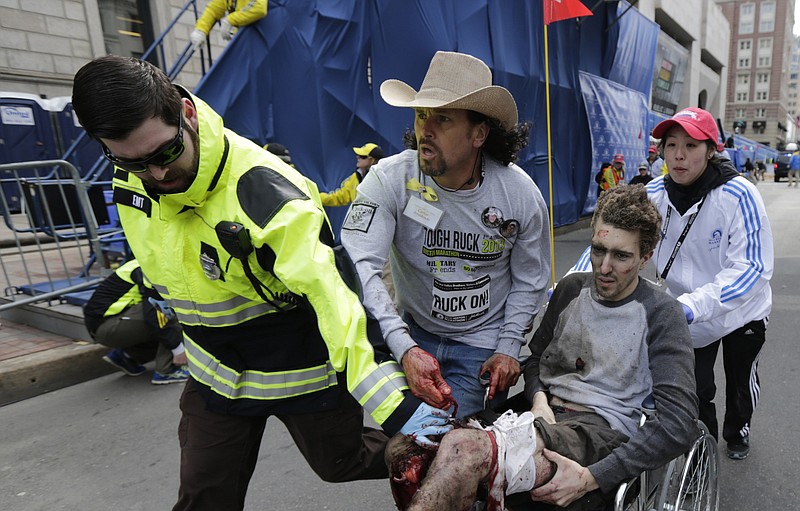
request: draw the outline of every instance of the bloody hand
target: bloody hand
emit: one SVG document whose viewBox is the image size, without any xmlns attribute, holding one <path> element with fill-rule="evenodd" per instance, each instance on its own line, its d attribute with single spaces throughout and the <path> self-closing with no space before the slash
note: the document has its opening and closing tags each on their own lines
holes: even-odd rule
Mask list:
<svg viewBox="0 0 800 511">
<path fill-rule="evenodd" d="M 442 377 L 438 361 L 431 355 L 422 349 L 415 346 L 407 351 L 402 358 L 402 364 L 411 390 L 413 394 L 435 408 L 448 410 L 453 403 L 451 395 L 452 390 Z"/>
<path fill-rule="evenodd" d="M 489 359 L 485 361 L 480 370 L 481 375 L 488 371 L 491 375 L 491 379 L 489 387 L 488 399 L 490 400 L 494 398 L 496 392 L 502 392 L 507 390 L 516 383 L 521 372 L 521 368 L 519 362 L 514 358 L 506 355 L 495 353 Z"/>
</svg>

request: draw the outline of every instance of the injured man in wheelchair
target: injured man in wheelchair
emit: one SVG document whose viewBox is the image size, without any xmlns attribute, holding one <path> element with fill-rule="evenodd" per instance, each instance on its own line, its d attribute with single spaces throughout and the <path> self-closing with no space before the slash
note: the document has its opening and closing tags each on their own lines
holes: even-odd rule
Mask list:
<svg viewBox="0 0 800 511">
<path fill-rule="evenodd" d="M 610 189 L 601 195 L 592 220 L 591 273 L 572 273 L 559 282 L 530 345 L 532 354 L 524 366 L 525 389 L 522 410 L 479 414 L 478 418 L 459 423 L 441 438 L 437 449 L 426 448 L 401 435 L 392 438 L 386 451 L 394 499 L 400 510 L 471 510 L 476 500 L 484 501 L 487 510 L 532 510 L 565 508 L 571 510 L 605 510 L 619 483 L 661 466 L 685 452 L 700 434 L 697 424 L 698 404 L 695 389 L 692 342 L 680 303 L 639 275 L 657 244 L 661 219 L 641 184 Z M 643 402 L 649 395 L 655 400 L 655 414 L 639 427 Z"/>
</svg>

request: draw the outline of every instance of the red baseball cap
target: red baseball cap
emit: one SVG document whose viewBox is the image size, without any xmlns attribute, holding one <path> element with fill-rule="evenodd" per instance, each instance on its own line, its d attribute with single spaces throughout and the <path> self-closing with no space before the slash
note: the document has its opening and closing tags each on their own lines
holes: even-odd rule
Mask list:
<svg viewBox="0 0 800 511">
<path fill-rule="evenodd" d="M 689 136 L 697 140 L 709 140 L 715 143 L 718 152 L 723 151 L 723 146 L 719 141 L 719 135 L 717 126 L 715 120 L 709 112 L 699 108 L 690 107 L 682 110 L 677 113 L 671 118 L 663 121 L 657 125 L 653 131 L 652 136 L 659 139 L 663 138 L 669 129 L 676 125 L 684 129 Z"/>
<path fill-rule="evenodd" d="M 657 153 L 658 151 L 657 147 L 655 145 L 651 145 L 648 150 L 649 153 Z"/>
<path fill-rule="evenodd" d="M 624 155 L 622 154 L 615 154 L 613 160 L 614 163 L 619 162 L 624 163 Z"/>
</svg>

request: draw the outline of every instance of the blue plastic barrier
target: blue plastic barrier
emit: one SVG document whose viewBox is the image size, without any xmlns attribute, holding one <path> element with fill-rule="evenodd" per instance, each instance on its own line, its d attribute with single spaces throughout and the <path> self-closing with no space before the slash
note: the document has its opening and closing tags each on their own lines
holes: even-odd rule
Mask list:
<svg viewBox="0 0 800 511">
<path fill-rule="evenodd" d="M 59 153 L 79 170 L 81 175 L 84 179 L 102 155 L 102 150 L 99 143 L 90 137 L 82 135 L 86 133 L 78 121 L 71 103 L 71 97 L 54 97 L 48 100 L 54 116 L 54 123 L 58 137 L 59 147 Z M 81 139 L 69 154 L 65 154 L 79 139 Z M 102 180 L 111 180 L 110 170 L 109 175 L 101 177 Z"/>
<path fill-rule="evenodd" d="M 48 101 L 31 94 L 14 92 L 0 92 L 0 164 L 53 159 L 58 157 Z M 20 191 L 13 174 L 6 172 L 0 176 L 3 190 L 10 212 L 20 211 Z M 33 171 L 20 170 L 18 176 L 33 175 Z"/>
</svg>

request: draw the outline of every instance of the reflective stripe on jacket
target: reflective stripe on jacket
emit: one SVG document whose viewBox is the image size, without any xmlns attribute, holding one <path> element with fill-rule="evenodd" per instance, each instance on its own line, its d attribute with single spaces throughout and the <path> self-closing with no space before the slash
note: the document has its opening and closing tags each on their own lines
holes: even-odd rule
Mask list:
<svg viewBox="0 0 800 511">
<path fill-rule="evenodd" d="M 620 182 L 624 181 L 624 168 L 616 169 L 613 165 L 609 165 L 603 169 L 603 178 L 600 184 L 600 189 L 605 190 L 616 187 Z"/>
</svg>

